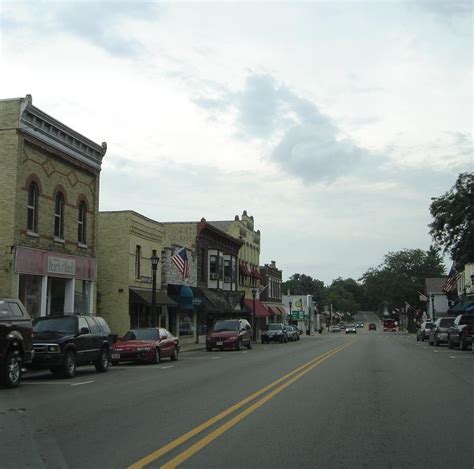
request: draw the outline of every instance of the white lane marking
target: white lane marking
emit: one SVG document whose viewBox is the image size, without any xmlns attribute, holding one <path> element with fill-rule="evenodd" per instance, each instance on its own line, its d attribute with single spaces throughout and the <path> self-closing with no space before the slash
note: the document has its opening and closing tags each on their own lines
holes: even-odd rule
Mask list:
<svg viewBox="0 0 474 469">
<path fill-rule="evenodd" d="M 215 360 L 222 358 L 219 356 L 217 357 L 213 357 L 210 359 Z"/>
<path fill-rule="evenodd" d="M 457 357 L 450 355 L 449 357 L 453 359 L 454 359 Z"/>
<path fill-rule="evenodd" d="M 75 383 L 70 385 L 71 387 L 73 386 L 77 386 L 87 384 L 93 383 L 95 381 L 85 381 L 87 382 L 83 382 Z"/>
<path fill-rule="evenodd" d="M 165 369 L 172 368 L 175 366 L 173 365 L 169 365 L 171 366 L 165 366 L 159 368 L 161 369 Z"/>
<path fill-rule="evenodd" d="M 69 383 L 53 382 L 30 382 L 26 380 L 22 380 L 22 385 L 63 385 L 67 386 L 71 385 Z"/>
<path fill-rule="evenodd" d="M 463 358 L 468 359 L 472 359 L 472 357 L 466 356 L 452 356 L 451 354 L 450 358 L 455 359 L 459 359 Z"/>
</svg>

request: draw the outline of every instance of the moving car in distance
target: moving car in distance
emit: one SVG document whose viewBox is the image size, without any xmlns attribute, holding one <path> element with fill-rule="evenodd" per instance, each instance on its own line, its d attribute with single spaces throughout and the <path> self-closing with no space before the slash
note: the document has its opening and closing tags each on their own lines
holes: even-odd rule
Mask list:
<svg viewBox="0 0 474 469">
<path fill-rule="evenodd" d="M 435 322 L 433 326 L 430 330 L 428 341 L 429 345 L 434 345 L 438 346 L 442 343 L 448 343 L 448 329 L 452 326 L 454 321 L 454 317 L 445 317 L 443 318 L 438 318 Z"/>
<path fill-rule="evenodd" d="M 31 362 L 33 354 L 32 341 L 32 324 L 31 319 L 22 302 L 17 299 L 0 299 L 0 385 L 10 389 L 16 387 L 21 383 L 22 367 Z"/>
<path fill-rule="evenodd" d="M 261 332 L 261 336 L 262 344 L 273 342 L 278 342 L 282 343 L 284 342 L 288 342 L 287 333 L 284 323 L 272 323 L 267 325 L 267 328 Z"/>
<path fill-rule="evenodd" d="M 369 326 L 369 331 L 373 330 L 376 331 L 376 324 L 374 323 L 370 323 Z"/>
<path fill-rule="evenodd" d="M 114 366 L 122 362 L 130 362 L 128 361 L 140 362 L 159 363 L 162 358 L 168 357 L 173 361 L 177 360 L 180 349 L 179 339 L 171 334 L 169 331 L 163 328 L 139 328 L 129 330 L 124 337 L 114 344 L 111 353 L 111 361 Z"/>
<path fill-rule="evenodd" d="M 351 333 L 352 333 L 356 334 L 357 332 L 355 324 L 351 323 L 346 326 L 345 331 L 346 334 Z"/>
<path fill-rule="evenodd" d="M 206 340 L 206 350 L 211 351 L 215 348 L 222 350 L 235 350 L 239 351 L 244 345 L 248 349 L 252 349 L 252 330 L 249 322 L 245 319 L 227 319 L 223 320 L 217 320 L 207 335 Z"/>
<path fill-rule="evenodd" d="M 329 326 L 329 332 L 340 332 L 341 330 L 339 325 L 333 325 Z"/>
<path fill-rule="evenodd" d="M 383 328 L 384 332 L 396 332 L 397 330 L 397 324 L 395 320 L 393 319 L 384 319 L 383 322 Z"/>
<path fill-rule="evenodd" d="M 78 366 L 94 364 L 97 372 L 104 372 L 108 370 L 110 350 L 112 346 L 114 337 L 106 321 L 102 317 L 78 315 L 54 315 L 33 319 L 33 339 L 34 357 L 30 366 L 35 369 L 49 369 L 54 374 L 66 378 L 74 377 Z"/>
<path fill-rule="evenodd" d="M 416 336 L 416 340 L 419 341 L 423 341 L 427 339 L 429 339 L 430 333 L 433 326 L 433 324 L 431 320 L 425 320 L 427 321 L 423 321 L 417 331 Z"/>
<path fill-rule="evenodd" d="M 364 327 L 364 323 L 362 321 L 358 321 L 356 324 L 357 329 L 358 328 L 362 328 Z"/>
</svg>

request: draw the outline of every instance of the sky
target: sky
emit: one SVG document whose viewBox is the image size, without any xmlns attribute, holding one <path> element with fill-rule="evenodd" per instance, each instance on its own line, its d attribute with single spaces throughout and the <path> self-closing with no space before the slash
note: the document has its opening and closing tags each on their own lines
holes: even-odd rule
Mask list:
<svg viewBox="0 0 474 469">
<path fill-rule="evenodd" d="M 441 196 L 454 185 L 459 172 L 474 171 L 472 70 L 473 50 L 473 13 L 471 1 L 400 1 L 226 2 L 4 1 L 0 2 L 0 99 L 32 95 L 34 105 L 97 143 L 108 142 L 101 174 L 100 210 L 134 210 L 157 221 L 231 220 L 246 210 L 261 233 L 261 265 L 275 260 L 285 279 L 298 272 L 329 283 L 337 277 L 359 279 L 366 270 L 381 264 L 386 253 L 407 249 L 428 249 L 432 241 L 429 232 L 431 198 Z"/>
</svg>

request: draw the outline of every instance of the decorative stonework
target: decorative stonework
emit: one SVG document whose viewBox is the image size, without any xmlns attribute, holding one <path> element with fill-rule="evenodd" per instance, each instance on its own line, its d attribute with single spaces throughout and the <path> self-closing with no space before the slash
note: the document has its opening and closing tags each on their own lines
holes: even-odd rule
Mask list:
<svg viewBox="0 0 474 469">
<path fill-rule="evenodd" d="M 55 169 L 53 165 L 50 160 L 46 160 L 42 165 L 43 168 L 47 176 L 50 177 L 55 171 Z"/>
</svg>

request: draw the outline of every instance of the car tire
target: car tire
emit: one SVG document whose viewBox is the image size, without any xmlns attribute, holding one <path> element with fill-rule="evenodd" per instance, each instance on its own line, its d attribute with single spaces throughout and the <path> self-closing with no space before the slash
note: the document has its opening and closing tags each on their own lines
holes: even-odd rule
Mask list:
<svg viewBox="0 0 474 469">
<path fill-rule="evenodd" d="M 459 345 L 460 349 L 464 351 L 468 349 L 467 344 L 463 337 L 461 336 L 460 335 L 459 341 Z"/>
<path fill-rule="evenodd" d="M 242 347 L 241 348 L 242 343 L 241 345 L 241 341 L 240 339 L 236 342 L 235 349 L 237 351 L 241 351 L 241 349 Z"/>
<path fill-rule="evenodd" d="M 450 336 L 449 338 L 448 336 L 448 347 L 449 349 L 453 349 L 454 347 L 453 341 L 452 343 Z"/>
<path fill-rule="evenodd" d="M 75 352 L 71 351 L 67 351 L 65 355 L 63 363 L 60 369 L 60 373 L 61 377 L 68 379 L 73 378 L 76 374 L 77 365 Z"/>
<path fill-rule="evenodd" d="M 18 387 L 21 381 L 22 369 L 22 362 L 20 353 L 16 350 L 12 350 L 7 353 L 5 361 L 3 366 L 0 372 L 1 374 L 0 381 L 2 385 L 7 388 L 13 388 Z"/>
<path fill-rule="evenodd" d="M 179 354 L 177 347 L 174 347 L 173 351 L 170 357 L 171 361 L 177 361 L 178 359 L 178 352 Z"/>
<path fill-rule="evenodd" d="M 246 346 L 248 350 L 252 349 L 252 341 L 253 340 L 249 339 L 247 346 Z"/>
<path fill-rule="evenodd" d="M 95 363 L 95 368 L 97 372 L 102 372 L 100 373 L 106 372 L 108 371 L 109 361 L 109 356 L 108 349 L 104 347 L 101 351 Z"/>
<path fill-rule="evenodd" d="M 440 343 L 438 339 L 435 339 L 434 345 L 437 347 L 441 346 L 440 345 Z"/>
<path fill-rule="evenodd" d="M 155 364 L 159 364 L 161 360 L 160 352 L 158 348 L 158 346 L 155 350 L 155 354 L 153 358 L 153 363 Z"/>
</svg>

